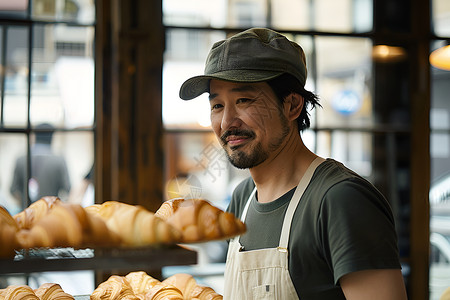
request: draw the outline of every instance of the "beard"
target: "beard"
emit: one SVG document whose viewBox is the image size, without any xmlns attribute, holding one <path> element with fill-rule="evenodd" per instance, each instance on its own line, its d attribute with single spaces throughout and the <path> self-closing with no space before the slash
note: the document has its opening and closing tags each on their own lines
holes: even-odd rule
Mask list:
<svg viewBox="0 0 450 300">
<path fill-rule="evenodd" d="M 252 139 L 257 135 L 253 131 L 249 130 L 232 129 L 225 132 L 220 138 L 220 140 L 230 163 L 235 167 L 241 169 L 249 169 L 257 166 L 266 160 L 272 152 L 278 149 L 283 143 L 290 131 L 287 120 L 283 115 L 281 121 L 282 127 L 282 131 L 280 135 L 271 139 L 267 149 L 264 148 L 261 142 L 257 142 L 254 146 L 250 145 L 238 146 L 226 148 L 227 143 L 226 138 L 231 135 L 243 136 Z M 248 151 L 241 150 L 244 146 L 251 147 Z"/>
</svg>

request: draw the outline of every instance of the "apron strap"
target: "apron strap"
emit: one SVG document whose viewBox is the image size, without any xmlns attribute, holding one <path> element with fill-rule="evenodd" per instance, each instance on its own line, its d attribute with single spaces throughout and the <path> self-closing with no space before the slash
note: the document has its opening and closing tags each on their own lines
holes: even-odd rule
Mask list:
<svg viewBox="0 0 450 300">
<path fill-rule="evenodd" d="M 256 193 L 256 185 L 255 187 L 251 193 L 249 197 L 242 213 L 240 218 L 243 223 L 245 223 L 245 220 L 249 206 L 251 202 L 251 201 Z M 233 238 L 232 241 L 239 241 L 240 237 L 240 235 Z"/>
<path fill-rule="evenodd" d="M 283 223 L 282 230 L 280 237 L 279 248 L 281 250 L 286 250 L 288 246 L 289 237 L 292 219 L 295 211 L 300 200 L 310 181 L 316 169 L 325 159 L 321 157 L 317 157 L 310 165 L 301 179 L 293 195 L 286 212 Z"/>
<path fill-rule="evenodd" d="M 245 223 L 245 219 L 247 214 L 248 209 L 252 199 L 256 193 L 257 190 L 255 185 L 255 187 L 249 197 L 242 213 L 241 217 L 241 221 L 244 223 Z"/>
</svg>

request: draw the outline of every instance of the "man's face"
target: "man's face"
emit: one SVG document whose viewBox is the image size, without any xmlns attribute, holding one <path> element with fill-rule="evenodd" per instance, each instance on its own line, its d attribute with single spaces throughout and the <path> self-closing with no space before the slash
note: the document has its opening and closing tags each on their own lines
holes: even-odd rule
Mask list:
<svg viewBox="0 0 450 300">
<path fill-rule="evenodd" d="M 210 85 L 211 124 L 215 133 L 226 152 L 230 161 L 234 166 L 242 169 L 255 167 L 269 158 L 276 156 L 290 130 L 287 120 L 274 93 L 267 83 L 236 83 L 218 80 L 211 80 Z"/>
</svg>

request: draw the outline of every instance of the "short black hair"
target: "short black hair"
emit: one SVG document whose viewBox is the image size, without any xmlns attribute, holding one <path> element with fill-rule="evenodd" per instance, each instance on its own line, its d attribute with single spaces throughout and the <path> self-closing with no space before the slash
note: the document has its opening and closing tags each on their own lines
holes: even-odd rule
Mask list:
<svg viewBox="0 0 450 300">
<path fill-rule="evenodd" d="M 36 143 L 45 144 L 51 144 L 53 136 L 54 131 L 55 127 L 48 123 L 44 123 L 37 125 L 35 128 L 37 129 L 35 133 L 36 139 Z"/>
<path fill-rule="evenodd" d="M 273 79 L 267 81 L 268 84 L 272 89 L 280 101 L 280 103 L 283 103 L 285 98 L 292 93 L 296 93 L 300 95 L 304 98 L 304 105 L 300 114 L 297 119 L 298 127 L 299 131 L 302 131 L 310 127 L 310 120 L 308 110 L 311 105 L 313 109 L 317 106 L 321 107 L 318 96 L 312 92 L 305 90 L 298 80 L 293 76 L 287 73 L 285 73 Z"/>
</svg>

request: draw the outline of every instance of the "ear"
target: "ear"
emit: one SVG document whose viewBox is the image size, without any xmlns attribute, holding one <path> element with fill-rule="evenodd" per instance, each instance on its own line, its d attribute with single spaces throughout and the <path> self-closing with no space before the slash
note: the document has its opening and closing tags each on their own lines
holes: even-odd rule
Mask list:
<svg viewBox="0 0 450 300">
<path fill-rule="evenodd" d="M 293 92 L 284 99 L 284 104 L 286 116 L 290 121 L 294 120 L 298 118 L 303 108 L 304 103 L 304 99 L 300 94 L 296 93 Z"/>
</svg>

